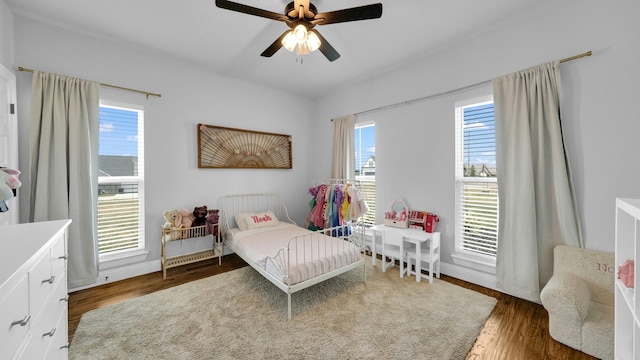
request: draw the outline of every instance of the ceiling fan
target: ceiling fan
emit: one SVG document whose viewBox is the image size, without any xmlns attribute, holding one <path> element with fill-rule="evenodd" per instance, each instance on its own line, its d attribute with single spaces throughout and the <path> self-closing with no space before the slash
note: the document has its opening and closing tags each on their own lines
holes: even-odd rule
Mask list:
<svg viewBox="0 0 640 360">
<path fill-rule="evenodd" d="M 281 14 L 226 0 L 216 0 L 216 7 L 284 22 L 289 26 L 290 30 L 286 31 L 265 50 L 261 54 L 261 56 L 270 57 L 283 47 L 290 51 L 297 49 L 297 54 L 302 55 L 319 49 L 330 62 L 339 59 L 340 55 L 326 40 L 319 32 L 313 29 L 317 25 L 325 25 L 337 23 L 380 18 L 382 14 L 382 4 L 378 3 L 339 10 L 322 13 L 318 13 L 316 7 L 307 0 L 296 0 L 291 2 L 285 7 L 284 14 Z"/>
</svg>

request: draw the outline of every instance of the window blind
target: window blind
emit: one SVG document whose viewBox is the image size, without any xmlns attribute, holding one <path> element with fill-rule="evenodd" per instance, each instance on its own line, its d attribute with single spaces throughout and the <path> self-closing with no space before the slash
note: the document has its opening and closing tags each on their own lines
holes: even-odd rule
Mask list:
<svg viewBox="0 0 640 360">
<path fill-rule="evenodd" d="M 122 250 L 144 248 L 143 174 L 144 163 L 142 134 L 143 114 L 140 110 L 101 106 L 100 113 L 98 200 L 98 216 L 97 220 L 99 253 L 104 254 Z"/>
<path fill-rule="evenodd" d="M 462 248 L 468 251 L 493 256 L 497 255 L 498 196 L 497 183 L 493 182 L 477 182 L 465 181 L 460 184 L 461 188 L 462 196 L 457 216 L 463 220 L 459 224 L 458 234 L 460 234 L 462 243 Z"/>
<path fill-rule="evenodd" d="M 494 108 L 492 102 L 483 102 L 456 108 L 456 228 L 456 248 L 460 250 L 495 257 L 497 253 L 498 241 L 498 203 L 497 170 L 495 166 L 495 125 Z"/>
</svg>

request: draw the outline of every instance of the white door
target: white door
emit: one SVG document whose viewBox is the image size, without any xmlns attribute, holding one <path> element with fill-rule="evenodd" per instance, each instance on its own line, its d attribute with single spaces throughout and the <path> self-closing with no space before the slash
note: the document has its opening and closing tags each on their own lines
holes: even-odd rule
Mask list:
<svg viewBox="0 0 640 360">
<path fill-rule="evenodd" d="M 16 107 L 16 76 L 0 63 L 0 167 L 5 167 L 18 169 L 18 136 Z M 6 202 L 6 206 L 10 209 L 6 212 L 0 212 L 0 225 L 13 224 L 17 224 L 19 219 L 18 202 L 17 196 Z M 18 189 L 19 194 L 22 189 Z"/>
</svg>

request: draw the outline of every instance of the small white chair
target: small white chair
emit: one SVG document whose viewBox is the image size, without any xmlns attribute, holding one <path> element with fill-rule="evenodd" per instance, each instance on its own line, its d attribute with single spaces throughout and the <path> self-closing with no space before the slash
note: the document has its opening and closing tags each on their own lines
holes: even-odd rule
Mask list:
<svg viewBox="0 0 640 360">
<path fill-rule="evenodd" d="M 396 263 L 396 259 L 399 263 L 400 273 L 400 278 L 403 278 L 407 271 L 406 266 L 405 268 L 406 254 L 403 237 L 398 231 L 387 230 L 382 233 L 382 271 L 385 272 L 387 268 L 394 266 Z M 386 261 L 388 257 L 390 261 Z"/>
<path fill-rule="evenodd" d="M 440 233 L 438 232 L 433 232 L 431 241 L 425 241 L 421 243 L 421 252 L 420 257 L 421 265 L 421 269 L 428 268 L 429 274 L 429 283 L 433 283 L 433 277 L 435 272 L 436 278 L 440 278 Z M 413 244 L 406 247 L 407 257 L 408 262 L 407 269 L 407 275 L 414 275 L 418 276 L 416 270 L 412 268 L 412 265 L 416 265 L 417 253 L 416 254 L 417 247 Z M 428 266 L 423 266 L 423 264 L 427 264 Z"/>
</svg>

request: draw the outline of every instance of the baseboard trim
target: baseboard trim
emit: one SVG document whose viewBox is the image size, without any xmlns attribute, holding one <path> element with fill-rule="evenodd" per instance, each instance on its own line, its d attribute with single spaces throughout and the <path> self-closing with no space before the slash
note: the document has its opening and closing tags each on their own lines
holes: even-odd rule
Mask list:
<svg viewBox="0 0 640 360">
<path fill-rule="evenodd" d="M 99 272 L 96 283 L 81 287 L 70 289 L 69 293 L 86 289 L 102 285 L 113 282 L 147 274 L 155 272 L 161 271 L 161 264 L 160 259 L 156 260 L 133 264 L 104 270 Z"/>
<path fill-rule="evenodd" d="M 161 271 L 161 263 L 159 259 L 157 260 L 149 261 L 100 271 L 96 283 L 81 287 L 70 289 L 69 293 L 86 289 L 117 281 Z M 505 291 L 497 288 L 495 275 L 484 273 L 471 269 L 453 264 L 441 262 L 441 273 L 462 280 L 504 293 Z M 232 253 L 231 249 L 223 248 L 223 256 Z"/>
<path fill-rule="evenodd" d="M 441 273 L 458 279 L 504 293 L 504 290 L 498 289 L 496 285 L 496 276 L 492 274 L 488 274 L 464 267 L 449 263 L 441 262 Z"/>
<path fill-rule="evenodd" d="M 113 282 L 151 273 L 161 271 L 161 262 L 159 258 L 158 260 L 149 261 L 128 265 L 115 267 L 99 271 L 98 277 L 95 283 L 88 285 L 71 289 L 68 292 L 70 293 L 98 286 Z M 223 247 L 223 256 L 233 253 L 230 249 Z"/>
</svg>

